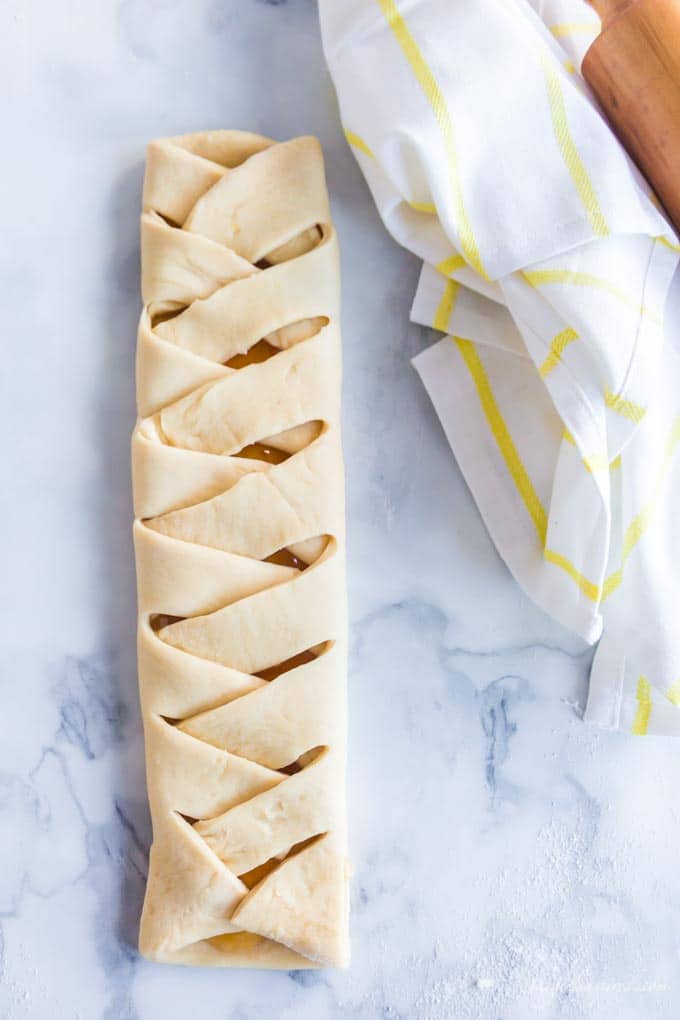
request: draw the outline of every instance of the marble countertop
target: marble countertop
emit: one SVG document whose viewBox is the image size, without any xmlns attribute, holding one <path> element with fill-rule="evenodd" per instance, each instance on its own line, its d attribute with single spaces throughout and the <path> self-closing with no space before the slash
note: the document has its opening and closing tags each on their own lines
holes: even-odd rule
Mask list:
<svg viewBox="0 0 680 1020">
<path fill-rule="evenodd" d="M 637 1020 L 676 1020 L 680 990 L 680 820 L 677 797 L 680 745 L 595 732 L 580 721 L 590 653 L 532 606 L 513 582 L 493 549 L 409 359 L 434 338 L 407 320 L 419 265 L 386 236 L 340 130 L 332 88 L 324 67 L 314 0 L 115 0 L 69 5 L 7 0 L 2 11 L 3 229 L 0 238 L 5 356 L 0 414 L 3 443 L 0 519 L 5 540 L 0 624 L 1 720 L 0 1015 L 7 1020 L 182 1020 L 188 1016 L 237 1020 L 322 1020 L 326 1017 L 397 1020 Z M 138 219 L 145 142 L 154 137 L 221 125 L 247 128 L 280 137 L 316 132 L 325 146 L 330 191 L 343 254 L 345 379 L 351 633 L 349 790 L 353 863 L 352 966 L 348 972 L 206 972 L 148 964 L 134 950 L 149 838 L 134 650 L 135 590 L 130 528 L 129 437 L 134 418 L 133 362 L 138 300 Z"/>
</svg>

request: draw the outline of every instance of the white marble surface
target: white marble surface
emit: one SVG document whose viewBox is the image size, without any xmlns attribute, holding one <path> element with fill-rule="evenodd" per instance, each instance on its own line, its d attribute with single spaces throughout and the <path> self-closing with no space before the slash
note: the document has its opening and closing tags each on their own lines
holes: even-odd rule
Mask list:
<svg viewBox="0 0 680 1020">
<path fill-rule="evenodd" d="M 385 235 L 341 132 L 321 53 L 314 0 L 109 0 L 65 5 L 36 0 L 6 0 L 2 8 L 3 228 L 0 237 L 3 290 L 0 520 L 4 542 L 0 615 L 1 713 L 0 1015 L 7 1020 L 180 1020 L 188 1016 L 237 1020 L 323 1020 L 326 1016 L 394 1020 L 608 1020 L 677 1020 L 680 991 L 679 745 L 594 733 L 579 720 L 590 653 L 529 605 L 496 557 L 409 360 L 433 338 L 406 318 L 419 267 Z M 145 143 L 150 137 L 208 127 L 239 126 L 276 135 L 317 132 L 326 147 L 329 184 L 343 251 L 351 641 L 350 806 L 354 868 L 351 970 L 332 973 L 205 972 L 147 964 L 134 951 L 149 836 L 136 688 L 128 440 L 134 417 L 133 352 L 139 301 L 137 221 Z"/>
</svg>

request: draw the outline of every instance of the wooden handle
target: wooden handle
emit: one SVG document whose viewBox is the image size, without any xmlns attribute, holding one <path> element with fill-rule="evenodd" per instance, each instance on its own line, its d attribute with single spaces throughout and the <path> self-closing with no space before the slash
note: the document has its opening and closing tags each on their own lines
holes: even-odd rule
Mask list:
<svg viewBox="0 0 680 1020">
<path fill-rule="evenodd" d="M 636 0 L 587 0 L 588 4 L 596 10 L 600 17 L 604 29 L 607 22 L 616 15 L 622 12 L 633 4 Z"/>
<path fill-rule="evenodd" d="M 676 229 L 680 232 L 680 0 L 588 0 L 603 20 L 602 31 L 585 55 L 582 71 L 618 136 L 656 191 Z"/>
</svg>

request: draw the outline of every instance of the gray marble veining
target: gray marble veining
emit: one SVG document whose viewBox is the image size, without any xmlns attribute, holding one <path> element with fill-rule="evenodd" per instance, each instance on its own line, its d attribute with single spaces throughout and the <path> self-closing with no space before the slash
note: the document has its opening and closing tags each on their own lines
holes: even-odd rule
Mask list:
<svg viewBox="0 0 680 1020">
<path fill-rule="evenodd" d="M 384 233 L 339 127 L 333 92 L 323 64 L 314 0 L 115 0 L 69 5 L 7 0 L 2 11 L 3 229 L 0 235 L 5 356 L 0 405 L 3 446 L 0 499 L 3 552 L 0 659 L 3 709 L 0 721 L 0 1016 L 9 1020 L 179 1020 L 191 1015 L 232 1020 L 324 1020 L 527 1020 L 676 1020 L 680 994 L 679 745 L 593 732 L 579 718 L 591 652 L 552 624 L 525 599 L 498 560 L 409 360 L 434 338 L 407 320 L 419 266 Z M 343 253 L 346 443 L 351 630 L 349 790 L 353 863 L 352 969 L 335 973 L 205 972 L 147 964 L 134 949 L 150 837 L 135 672 L 135 590 L 130 529 L 129 436 L 134 420 L 134 345 L 138 309 L 138 216 L 145 144 L 152 137 L 217 126 L 240 126 L 280 137 L 315 132 L 325 145 L 329 185 Z"/>
</svg>

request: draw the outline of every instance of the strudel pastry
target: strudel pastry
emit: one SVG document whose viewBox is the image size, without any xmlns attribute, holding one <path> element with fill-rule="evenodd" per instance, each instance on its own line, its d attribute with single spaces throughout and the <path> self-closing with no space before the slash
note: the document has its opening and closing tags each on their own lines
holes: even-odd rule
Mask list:
<svg viewBox="0 0 680 1020">
<path fill-rule="evenodd" d="M 345 798 L 346 656 L 343 474 L 339 419 L 341 367 L 337 241 L 330 218 L 321 150 L 313 137 L 279 143 L 244 132 L 215 131 L 156 141 L 149 145 L 141 223 L 143 306 L 137 348 L 138 419 L 132 443 L 139 615 L 139 672 L 153 838 L 140 936 L 141 952 L 154 960 L 173 963 L 290 968 L 346 964 L 348 955 Z"/>
</svg>

